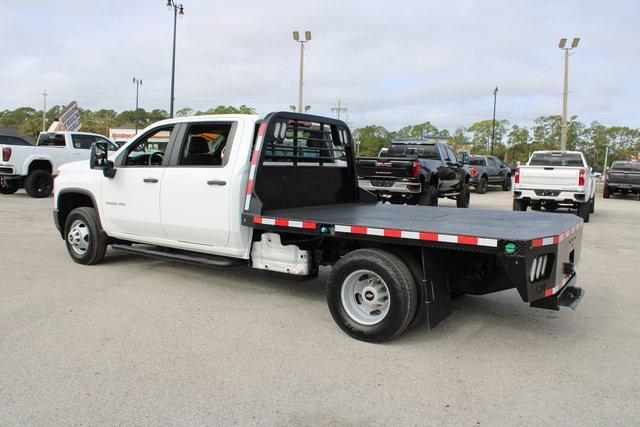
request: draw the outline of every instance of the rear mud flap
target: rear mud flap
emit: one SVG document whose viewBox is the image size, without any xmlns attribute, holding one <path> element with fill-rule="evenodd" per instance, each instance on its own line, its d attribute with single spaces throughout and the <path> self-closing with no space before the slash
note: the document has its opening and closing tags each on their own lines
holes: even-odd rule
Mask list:
<svg viewBox="0 0 640 427">
<path fill-rule="evenodd" d="M 444 261 L 439 259 L 441 255 L 434 251 L 428 251 L 423 248 L 422 253 L 422 269 L 423 285 L 426 289 L 423 309 L 426 311 L 425 316 L 430 330 L 452 313 L 451 296 L 447 276 L 442 266 L 447 264 Z"/>
</svg>

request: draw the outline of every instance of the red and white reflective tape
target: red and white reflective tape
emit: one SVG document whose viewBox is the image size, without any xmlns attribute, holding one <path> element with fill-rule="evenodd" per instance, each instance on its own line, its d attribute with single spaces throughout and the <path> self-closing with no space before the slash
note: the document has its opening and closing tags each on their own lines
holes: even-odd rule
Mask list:
<svg viewBox="0 0 640 427">
<path fill-rule="evenodd" d="M 263 122 L 259 127 L 253 152 L 252 152 L 250 165 L 250 170 L 247 184 L 245 201 L 244 210 L 249 210 L 251 198 L 254 188 L 255 179 L 257 166 L 261 152 L 261 148 L 266 130 L 267 123 Z"/>
<path fill-rule="evenodd" d="M 335 225 L 335 232 L 386 237 L 415 240 L 428 241 L 466 245 L 493 247 L 498 247 L 498 240 L 471 236 L 463 236 L 424 232 L 405 231 L 403 230 L 374 228 L 361 226 L 339 225 Z"/>
<path fill-rule="evenodd" d="M 301 221 L 285 219 L 277 218 L 271 218 L 259 216 L 253 216 L 253 220 L 254 224 L 260 224 L 276 226 L 281 227 L 288 227 L 306 229 L 315 229 L 317 225 L 317 222 L 305 221 Z"/>
<path fill-rule="evenodd" d="M 572 227 L 561 234 L 556 236 L 535 239 L 531 241 L 531 247 L 534 248 L 550 245 L 556 245 L 570 236 L 579 230 L 583 226 L 583 222 L 580 222 Z"/>
<path fill-rule="evenodd" d="M 561 282 L 554 287 L 552 288 L 546 289 L 544 292 L 544 296 L 547 297 L 554 295 L 563 288 L 570 279 L 572 277 L 565 277 Z"/>
</svg>

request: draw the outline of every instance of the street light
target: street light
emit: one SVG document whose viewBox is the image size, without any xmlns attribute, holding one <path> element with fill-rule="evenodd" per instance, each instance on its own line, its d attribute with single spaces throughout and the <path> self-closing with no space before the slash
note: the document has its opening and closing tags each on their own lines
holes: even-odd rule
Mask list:
<svg viewBox="0 0 640 427">
<path fill-rule="evenodd" d="M 139 122 L 138 115 L 139 95 L 139 88 L 142 84 L 142 79 L 139 79 L 135 77 L 134 76 L 132 81 L 136 86 L 136 94 L 135 115 L 135 132 L 137 135 L 138 126 Z"/>
<path fill-rule="evenodd" d="M 300 43 L 300 64 L 299 85 L 298 108 L 299 113 L 303 111 L 303 81 L 304 59 L 304 44 L 312 39 L 310 31 L 304 31 L 304 41 L 300 37 L 300 33 L 297 31 L 293 31 L 293 38 L 295 41 Z"/>
<path fill-rule="evenodd" d="M 578 46 L 581 38 L 575 38 L 573 39 L 570 47 L 566 47 L 567 42 L 567 38 L 561 38 L 558 47 L 564 51 L 564 79 L 563 102 L 563 109 L 561 129 L 561 150 L 566 151 L 567 135 L 567 114 L 568 92 L 568 68 L 569 52 Z"/>
<path fill-rule="evenodd" d="M 494 92 L 493 91 L 494 96 L 493 111 L 492 131 L 491 150 L 491 156 L 495 155 L 494 154 L 495 133 L 495 127 L 496 107 L 496 102 L 498 90 L 498 88 L 496 85 Z"/>
<path fill-rule="evenodd" d="M 167 0 L 166 7 L 171 11 L 172 9 L 174 14 L 173 29 L 173 39 L 172 60 L 171 83 L 170 108 L 170 117 L 173 117 L 174 107 L 174 92 L 175 70 L 175 62 L 176 40 L 176 34 L 177 18 L 178 16 L 182 17 L 184 15 L 183 6 L 182 4 L 178 4 L 173 0 Z"/>
</svg>

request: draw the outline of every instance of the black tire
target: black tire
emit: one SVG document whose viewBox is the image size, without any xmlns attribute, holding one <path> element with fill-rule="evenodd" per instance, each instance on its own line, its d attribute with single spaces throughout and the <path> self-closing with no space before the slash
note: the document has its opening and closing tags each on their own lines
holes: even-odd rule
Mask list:
<svg viewBox="0 0 640 427">
<path fill-rule="evenodd" d="M 479 181 L 476 187 L 476 192 L 479 194 L 483 194 L 487 192 L 488 186 L 488 181 L 487 177 L 483 176 L 479 179 Z"/>
<path fill-rule="evenodd" d="M 609 199 L 611 194 L 611 190 L 605 185 L 603 191 L 603 198 L 608 199 Z"/>
<path fill-rule="evenodd" d="M 388 340 L 402 333 L 412 321 L 416 312 L 417 298 L 417 287 L 409 267 L 397 256 L 384 250 L 371 248 L 355 250 L 342 257 L 333 267 L 328 284 L 327 303 L 333 318 L 343 331 L 358 340 L 369 342 L 380 342 Z M 368 325 L 359 322 L 349 315 L 342 301 L 342 289 L 346 279 L 359 270 L 368 270 L 380 276 L 388 287 L 390 305 L 386 314 L 381 320 L 374 324 Z"/>
<path fill-rule="evenodd" d="M 65 222 L 65 241 L 67 249 L 71 257 L 75 262 L 86 265 L 92 265 L 101 262 L 105 255 L 107 247 L 107 241 L 108 237 L 102 229 L 99 219 L 94 208 L 86 207 L 82 207 L 72 210 L 69 214 Z M 80 252 L 74 248 L 71 239 L 78 241 L 85 235 L 78 234 L 71 237 L 72 227 L 78 221 L 82 224 L 79 228 L 80 230 L 85 229 L 87 230 L 86 238 L 81 239 L 88 243 L 84 252 Z"/>
<path fill-rule="evenodd" d="M 29 196 L 36 198 L 44 198 L 49 196 L 53 190 L 53 178 L 51 174 L 44 170 L 34 170 L 25 178 L 24 187 Z"/>
<path fill-rule="evenodd" d="M 502 190 L 505 191 L 511 191 L 512 185 L 512 183 L 511 176 L 507 176 L 503 182 L 502 185 Z"/>
<path fill-rule="evenodd" d="M 591 200 L 590 205 L 590 212 L 591 214 L 595 213 L 595 194 L 594 196 Z"/>
<path fill-rule="evenodd" d="M 584 203 L 579 203 L 577 209 L 577 213 L 575 214 L 581 218 L 582 218 L 585 223 L 589 222 L 590 214 L 590 203 L 588 202 L 582 202 Z"/>
<path fill-rule="evenodd" d="M 456 197 L 456 206 L 459 208 L 468 208 L 470 204 L 470 191 L 469 184 L 465 182 L 462 186 L 462 191 Z"/>
<path fill-rule="evenodd" d="M 531 205 L 531 210 L 536 211 L 540 211 L 541 209 L 541 205 L 539 204 L 535 205 Z"/>
<path fill-rule="evenodd" d="M 427 190 L 419 195 L 418 200 L 418 205 L 423 206 L 438 206 L 438 197 L 437 188 L 432 185 L 428 185 Z"/>
<path fill-rule="evenodd" d="M 17 180 L 4 178 L 0 178 L 0 194 L 2 194 L 7 195 L 16 193 L 20 187 L 19 181 Z"/>
<path fill-rule="evenodd" d="M 518 199 L 514 199 L 513 202 L 513 211 L 526 211 L 527 209 L 527 202 L 524 200 Z"/>
<path fill-rule="evenodd" d="M 394 252 L 409 268 L 410 272 L 411 272 L 416 285 L 417 295 L 417 301 L 415 313 L 412 320 L 410 322 L 405 331 L 410 329 L 419 324 L 424 320 L 427 312 L 426 305 L 426 290 L 421 282 L 422 278 L 422 266 L 420 258 L 403 248 L 396 248 Z"/>
</svg>

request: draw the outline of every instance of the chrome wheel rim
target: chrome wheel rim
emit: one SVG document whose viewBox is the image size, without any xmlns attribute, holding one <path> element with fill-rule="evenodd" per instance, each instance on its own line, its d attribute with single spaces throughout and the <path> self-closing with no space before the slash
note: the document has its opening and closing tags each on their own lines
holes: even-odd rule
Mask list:
<svg viewBox="0 0 640 427">
<path fill-rule="evenodd" d="M 363 269 L 355 271 L 348 275 L 343 281 L 341 291 L 341 299 L 342 305 L 347 314 L 351 319 L 360 324 L 369 326 L 374 325 L 382 321 L 388 313 L 390 305 L 390 296 L 388 287 L 383 279 L 377 274 L 372 271 Z"/>
<path fill-rule="evenodd" d="M 81 220 L 75 220 L 72 224 L 69 231 L 68 235 L 67 240 L 70 246 L 75 253 L 79 255 L 84 255 L 89 247 L 90 237 L 89 229 L 87 225 Z"/>
</svg>

